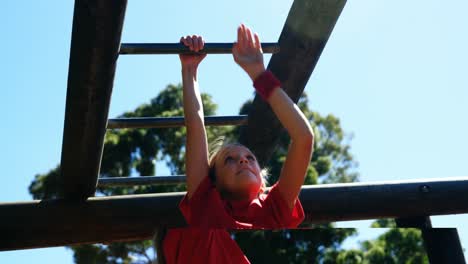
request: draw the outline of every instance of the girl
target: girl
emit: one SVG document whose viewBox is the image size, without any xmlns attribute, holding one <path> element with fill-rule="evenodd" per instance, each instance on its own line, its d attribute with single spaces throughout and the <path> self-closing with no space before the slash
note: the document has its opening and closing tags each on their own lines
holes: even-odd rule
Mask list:
<svg viewBox="0 0 468 264">
<path fill-rule="evenodd" d="M 261 97 L 267 101 L 290 136 L 291 142 L 279 179 L 267 194 L 262 194 L 265 185 L 260 167 L 253 153 L 247 148 L 239 144 L 225 144 L 209 157 L 207 139 L 204 123 L 203 108 L 197 81 L 197 69 L 200 62 L 205 58 L 207 54 L 191 55 L 180 55 L 182 69 L 184 114 L 187 131 L 186 158 L 187 193 L 180 205 L 180 209 L 190 227 L 186 228 L 168 230 L 163 242 L 163 249 L 166 263 L 249 263 L 246 258 L 225 229 L 250 228 L 294 228 L 302 222 L 304 215 L 298 196 L 312 154 L 313 142 L 313 132 L 307 120 L 300 110 L 280 87 L 280 83 L 271 72 L 265 70 L 260 40 L 257 34 L 253 34 L 247 26 L 240 25 L 237 32 L 237 40 L 232 51 L 235 62 L 248 74 Z M 195 52 L 203 52 L 204 42 L 202 37 L 194 35 L 181 38 L 181 42 Z"/>
</svg>

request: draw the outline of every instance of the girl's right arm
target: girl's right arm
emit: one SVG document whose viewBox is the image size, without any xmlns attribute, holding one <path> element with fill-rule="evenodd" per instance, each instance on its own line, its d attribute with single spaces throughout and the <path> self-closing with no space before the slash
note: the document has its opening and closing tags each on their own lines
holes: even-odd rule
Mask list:
<svg viewBox="0 0 468 264">
<path fill-rule="evenodd" d="M 186 158 L 185 162 L 186 168 L 187 193 L 189 200 L 204 177 L 207 177 L 209 169 L 208 156 L 208 146 L 204 123 L 204 117 L 203 106 L 197 80 L 197 70 L 199 64 L 207 54 L 201 55 L 180 55 L 182 70 L 183 96 L 183 104 L 185 124 L 187 133 L 186 152 Z M 203 39 L 199 36 L 194 35 L 181 38 L 181 42 L 192 50 L 197 51 L 202 50 L 204 45 Z"/>
</svg>

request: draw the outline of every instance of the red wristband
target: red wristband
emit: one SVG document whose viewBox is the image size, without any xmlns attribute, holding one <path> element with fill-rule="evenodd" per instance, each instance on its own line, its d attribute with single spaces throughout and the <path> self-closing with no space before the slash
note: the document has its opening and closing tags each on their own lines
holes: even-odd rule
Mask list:
<svg viewBox="0 0 468 264">
<path fill-rule="evenodd" d="M 267 101 L 270 96 L 275 89 L 281 86 L 281 82 L 275 77 L 271 71 L 267 70 L 266 70 L 256 78 L 253 84 L 257 92 L 263 99 L 263 100 Z"/>
</svg>

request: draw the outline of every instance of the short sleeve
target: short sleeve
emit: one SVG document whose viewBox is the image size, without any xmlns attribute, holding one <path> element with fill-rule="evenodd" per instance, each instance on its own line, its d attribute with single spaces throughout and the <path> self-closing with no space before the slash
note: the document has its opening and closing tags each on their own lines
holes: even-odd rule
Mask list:
<svg viewBox="0 0 468 264">
<path fill-rule="evenodd" d="M 211 189 L 210 182 L 208 177 L 205 177 L 200 183 L 196 190 L 192 196 L 192 198 L 189 198 L 187 194 L 185 195 L 179 205 L 179 209 L 180 209 L 188 224 L 190 224 L 192 219 L 192 211 L 191 207 L 199 205 L 203 199 Z"/>
<path fill-rule="evenodd" d="M 296 228 L 304 219 L 304 212 L 300 200 L 296 199 L 293 209 L 291 210 L 281 194 L 278 189 L 276 183 L 270 190 L 263 202 L 265 208 L 269 214 L 268 218 L 264 219 L 265 223 L 262 223 L 270 228 Z"/>
<path fill-rule="evenodd" d="M 179 205 L 179 207 L 189 226 L 196 227 L 219 228 L 228 228 L 232 226 L 228 218 L 224 209 L 224 206 L 219 193 L 207 175 L 200 183 L 190 199 L 186 194 Z"/>
<path fill-rule="evenodd" d="M 229 264 L 248 264 L 250 263 L 239 247 L 229 234 L 225 229 L 210 229 L 188 228 L 180 228 L 178 229 L 169 229 L 164 239 L 163 246 L 165 263 L 170 264 L 184 264 L 189 263 L 196 264 L 200 263 L 207 264 L 214 264 L 218 263 Z"/>
</svg>

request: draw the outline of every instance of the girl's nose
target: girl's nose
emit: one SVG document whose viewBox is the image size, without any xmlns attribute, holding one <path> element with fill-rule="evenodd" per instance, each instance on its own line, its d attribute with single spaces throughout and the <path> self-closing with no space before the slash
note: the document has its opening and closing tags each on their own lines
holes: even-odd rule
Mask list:
<svg viewBox="0 0 468 264">
<path fill-rule="evenodd" d="M 247 163 L 249 162 L 247 158 L 243 156 L 239 158 L 239 162 L 240 164 Z"/>
</svg>

